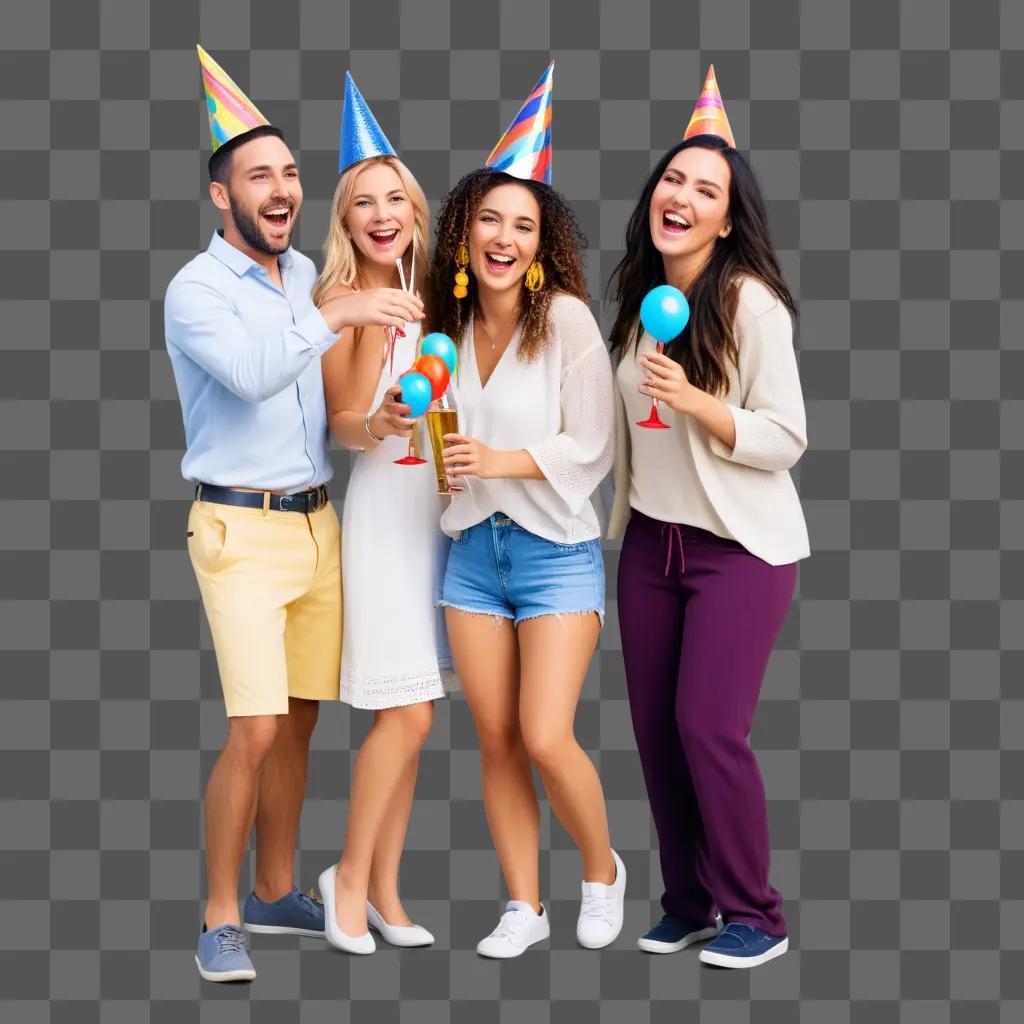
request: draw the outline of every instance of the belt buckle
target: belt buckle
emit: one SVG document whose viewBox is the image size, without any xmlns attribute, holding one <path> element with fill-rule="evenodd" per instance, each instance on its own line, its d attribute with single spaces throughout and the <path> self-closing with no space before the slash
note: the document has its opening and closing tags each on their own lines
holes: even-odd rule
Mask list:
<svg viewBox="0 0 1024 1024">
<path fill-rule="evenodd" d="M 322 493 L 320 488 L 317 488 L 307 494 L 307 509 L 308 513 L 315 513 L 321 506 Z"/>
<path fill-rule="evenodd" d="M 279 509 L 283 511 L 289 511 L 294 497 L 290 495 L 282 495 L 279 500 Z"/>
</svg>

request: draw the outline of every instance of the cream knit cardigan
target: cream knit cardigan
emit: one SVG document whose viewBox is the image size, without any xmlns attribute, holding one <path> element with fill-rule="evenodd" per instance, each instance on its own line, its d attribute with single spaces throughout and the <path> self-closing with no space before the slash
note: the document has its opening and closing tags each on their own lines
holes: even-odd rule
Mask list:
<svg viewBox="0 0 1024 1024">
<path fill-rule="evenodd" d="M 738 366 L 730 369 L 727 394 L 722 395 L 735 419 L 736 445 L 732 450 L 691 417 L 677 417 L 677 425 L 685 427 L 697 474 L 715 510 L 733 536 L 749 551 L 772 565 L 789 564 L 810 554 L 808 535 L 800 502 L 788 470 L 796 463 L 807 446 L 805 413 L 793 341 L 793 327 L 789 312 L 761 282 L 746 278 L 741 285 L 736 314 Z M 612 539 L 624 530 L 630 514 L 629 497 L 631 446 L 623 399 L 616 388 L 616 451 L 613 475 L 615 494 L 607 535 Z M 632 345 L 622 357 L 633 358 Z"/>
</svg>

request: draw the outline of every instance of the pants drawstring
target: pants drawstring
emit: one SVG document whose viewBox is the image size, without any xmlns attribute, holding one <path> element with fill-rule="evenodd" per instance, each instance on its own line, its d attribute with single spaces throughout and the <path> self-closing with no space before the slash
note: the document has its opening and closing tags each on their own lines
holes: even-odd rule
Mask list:
<svg viewBox="0 0 1024 1024">
<path fill-rule="evenodd" d="M 661 531 L 663 537 L 667 526 L 669 530 L 667 553 L 664 574 L 667 577 L 671 563 L 673 546 L 673 536 L 677 537 L 679 549 L 680 573 L 685 573 L 685 562 L 683 538 L 680 525 L 673 523 L 663 523 Z"/>
</svg>

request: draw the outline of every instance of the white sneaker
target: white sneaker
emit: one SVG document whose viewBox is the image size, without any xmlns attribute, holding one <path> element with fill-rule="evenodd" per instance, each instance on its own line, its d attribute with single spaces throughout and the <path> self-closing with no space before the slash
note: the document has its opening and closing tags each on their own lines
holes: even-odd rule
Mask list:
<svg viewBox="0 0 1024 1024">
<path fill-rule="evenodd" d="M 616 879 L 609 885 L 597 882 L 583 882 L 581 905 L 577 926 L 577 940 L 582 947 L 595 949 L 602 948 L 612 943 L 619 934 L 623 925 L 624 911 L 624 897 L 626 881 L 626 869 L 619 855 L 612 849 L 612 854 L 616 868 Z"/>
<path fill-rule="evenodd" d="M 366 906 L 369 927 L 377 931 L 386 942 L 393 946 L 406 947 L 417 947 L 430 945 L 435 942 L 434 936 L 426 929 L 421 926 L 414 924 L 410 926 L 395 926 L 388 924 L 372 904 L 367 899 Z"/>
<path fill-rule="evenodd" d="M 478 943 L 476 950 L 479 955 L 492 958 L 512 958 L 521 955 L 528 947 L 549 937 L 550 933 L 549 914 L 542 904 L 540 914 L 536 913 L 528 903 L 512 900 L 507 903 L 506 909 L 494 931 Z"/>
<path fill-rule="evenodd" d="M 335 883 L 336 865 L 332 864 L 319 875 L 319 887 L 325 912 L 325 937 L 330 944 L 336 948 L 354 954 L 366 955 L 375 952 L 376 945 L 372 936 L 368 931 L 358 936 L 350 936 L 341 929 L 337 922 L 335 902 Z"/>
</svg>

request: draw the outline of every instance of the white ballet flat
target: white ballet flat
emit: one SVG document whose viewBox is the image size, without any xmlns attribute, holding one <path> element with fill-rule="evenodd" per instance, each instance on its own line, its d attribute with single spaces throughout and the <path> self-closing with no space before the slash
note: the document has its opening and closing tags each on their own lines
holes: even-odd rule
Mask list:
<svg viewBox="0 0 1024 1024">
<path fill-rule="evenodd" d="M 401 947 L 417 947 L 430 945 L 435 942 L 434 936 L 426 929 L 419 925 L 403 926 L 395 926 L 388 924 L 368 899 L 366 905 L 369 926 L 380 934 L 384 941 L 391 945 Z"/>
<path fill-rule="evenodd" d="M 320 874 L 318 883 L 325 912 L 325 939 L 336 948 L 353 954 L 364 955 L 372 954 L 376 949 L 375 941 L 369 931 L 357 936 L 349 936 L 337 924 L 335 904 L 335 881 L 336 865 L 332 864 Z"/>
</svg>

